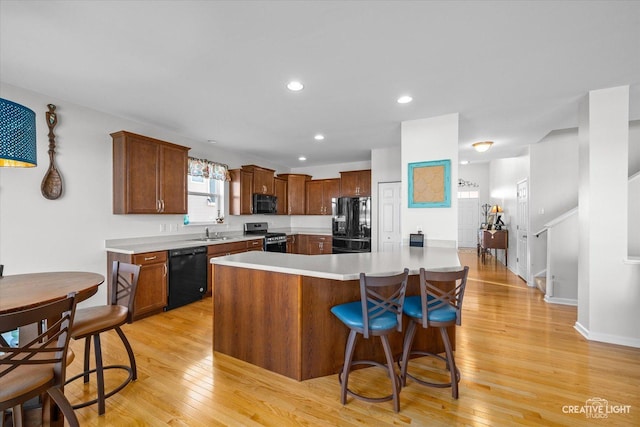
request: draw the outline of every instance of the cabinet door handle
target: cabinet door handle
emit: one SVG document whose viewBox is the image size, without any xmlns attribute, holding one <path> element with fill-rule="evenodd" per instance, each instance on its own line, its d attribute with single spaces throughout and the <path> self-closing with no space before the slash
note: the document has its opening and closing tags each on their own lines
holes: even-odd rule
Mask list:
<svg viewBox="0 0 640 427">
<path fill-rule="evenodd" d="M 144 259 L 145 261 L 149 261 L 157 259 L 157 256 L 152 256 L 154 257 L 144 257 Z"/>
<path fill-rule="evenodd" d="M 163 264 L 163 268 L 164 272 L 163 275 L 166 277 L 168 273 L 167 264 L 165 264 L 167 263 Z"/>
</svg>

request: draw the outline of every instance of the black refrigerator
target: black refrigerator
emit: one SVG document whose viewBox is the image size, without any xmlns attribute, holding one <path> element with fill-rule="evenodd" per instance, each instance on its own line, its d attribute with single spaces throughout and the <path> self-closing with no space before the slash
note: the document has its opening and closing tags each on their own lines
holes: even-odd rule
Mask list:
<svg viewBox="0 0 640 427">
<path fill-rule="evenodd" d="M 341 197 L 332 199 L 333 218 L 332 221 L 332 235 L 333 239 L 332 250 L 333 254 L 371 252 L 371 197 Z"/>
</svg>

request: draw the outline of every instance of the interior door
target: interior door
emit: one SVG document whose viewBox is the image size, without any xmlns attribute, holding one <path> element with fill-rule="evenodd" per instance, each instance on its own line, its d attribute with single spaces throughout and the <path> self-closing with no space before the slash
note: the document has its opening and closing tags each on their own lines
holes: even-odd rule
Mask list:
<svg viewBox="0 0 640 427">
<path fill-rule="evenodd" d="M 400 250 L 402 240 L 400 228 L 401 208 L 401 182 L 391 182 L 389 183 L 380 183 L 378 187 L 379 202 L 378 205 L 378 251 L 383 252 L 391 252 Z"/>
<path fill-rule="evenodd" d="M 476 248 L 477 244 L 477 235 L 480 224 L 479 221 L 479 198 L 458 198 L 458 247 Z"/>
<path fill-rule="evenodd" d="M 517 230 L 517 274 L 529 284 L 529 274 L 528 239 L 528 180 L 525 179 L 517 183 L 517 222 L 516 226 Z"/>
</svg>

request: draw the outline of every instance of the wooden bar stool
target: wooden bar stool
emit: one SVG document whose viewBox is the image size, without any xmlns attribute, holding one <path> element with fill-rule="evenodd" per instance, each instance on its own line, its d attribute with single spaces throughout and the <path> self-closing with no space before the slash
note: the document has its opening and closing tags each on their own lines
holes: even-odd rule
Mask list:
<svg viewBox="0 0 640 427">
<path fill-rule="evenodd" d="M 76 304 L 76 294 L 71 294 L 64 299 L 20 311 L 0 315 L 0 323 L 3 327 L 11 330 L 30 325 L 37 324 L 42 326 L 37 337 L 24 343 L 19 343 L 18 347 L 0 346 L 0 408 L 0 425 L 4 425 L 5 411 L 12 408 L 13 425 L 19 427 L 23 425 L 24 419 L 22 405 L 31 399 L 44 395 L 49 397 L 55 402 L 71 427 L 79 426 L 78 420 L 69 402 L 63 393 L 63 389 L 68 353 L 68 348 L 70 335 L 69 330 L 73 320 Z M 48 408 L 47 404 L 42 408 Z"/>
<path fill-rule="evenodd" d="M 339 375 L 339 381 L 341 385 L 341 404 L 346 404 L 347 393 L 355 398 L 369 402 L 381 402 L 393 400 L 395 413 L 399 411 L 399 394 L 401 386 L 399 376 L 395 373 L 393 357 L 388 339 L 388 335 L 395 331 L 402 332 L 402 315 L 409 269 L 404 269 L 403 273 L 386 276 L 368 276 L 364 273 L 360 273 L 360 288 L 361 300 L 338 305 L 331 308 L 331 312 L 350 329 L 345 349 L 345 357 L 342 371 Z M 354 365 L 369 365 L 382 367 L 386 369 L 392 385 L 392 394 L 384 397 L 368 397 L 354 392 L 348 388 L 349 373 Z M 373 360 L 352 360 L 358 334 L 362 334 L 366 340 L 370 336 L 379 336 L 381 340 L 387 362 L 386 366 Z"/>
<path fill-rule="evenodd" d="M 141 266 L 115 261 L 113 264 L 110 296 L 111 300 L 109 305 L 84 308 L 77 310 L 71 333 L 74 340 L 85 338 L 84 365 L 84 371 L 68 380 L 67 384 L 81 377 L 88 383 L 90 374 L 95 372 L 97 379 L 97 398 L 73 405 L 74 409 L 80 408 L 97 403 L 99 415 L 105 414 L 105 400 L 122 389 L 130 382 L 137 379 L 137 368 L 134 354 L 128 340 L 120 327 L 130 321 Z M 128 354 L 130 365 L 115 365 L 103 366 L 100 337 L 100 333 L 114 329 L 119 336 Z M 106 369 L 122 369 L 128 372 L 128 376 L 118 387 L 105 394 L 104 373 Z M 89 369 L 91 338 L 93 338 L 96 369 Z"/>
<path fill-rule="evenodd" d="M 405 386 L 407 377 L 423 385 L 442 388 L 451 387 L 453 398 L 458 399 L 458 384 L 460 380 L 460 374 L 457 368 L 447 329 L 449 326 L 461 325 L 461 311 L 469 267 L 465 266 L 462 270 L 445 272 L 420 270 L 420 285 L 421 295 L 407 297 L 404 305 L 403 310 L 410 320 L 404 339 L 402 360 L 400 361 L 402 386 Z M 410 356 L 433 356 L 445 362 L 451 381 L 447 383 L 437 383 L 414 377 L 408 371 Z M 418 324 L 424 328 L 437 327 L 440 331 L 445 349 L 446 357 L 423 351 L 412 351 L 413 342 Z M 456 284 L 448 292 L 432 284 L 432 282 L 450 282 Z"/>
</svg>

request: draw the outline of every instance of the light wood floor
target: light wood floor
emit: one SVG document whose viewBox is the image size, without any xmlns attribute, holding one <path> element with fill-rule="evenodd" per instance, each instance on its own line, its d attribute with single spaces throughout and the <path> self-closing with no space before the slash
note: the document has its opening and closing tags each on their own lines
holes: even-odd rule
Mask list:
<svg viewBox="0 0 640 427">
<path fill-rule="evenodd" d="M 393 413 L 391 402 L 371 404 L 350 399 L 346 406 L 340 405 L 337 375 L 298 382 L 220 354 L 212 354 L 211 298 L 124 327 L 137 356 L 139 379 L 108 400 L 106 415 L 98 416 L 96 406 L 76 410 L 82 426 L 132 426 L 305 425 L 309 426 L 458 425 L 508 426 L 513 425 L 631 425 L 640 426 L 640 349 L 586 341 L 573 327 L 576 317 L 575 307 L 546 304 L 538 290 L 527 287 L 524 282 L 490 257 L 485 265 L 480 265 L 474 251 L 462 251 L 460 260 L 471 268 L 458 336 L 456 358 L 462 375 L 459 400 L 452 399 L 449 389 L 426 388 L 410 381 L 401 393 L 400 414 Z M 610 413 L 606 419 L 589 419 L 584 413 L 568 414 L 562 410 L 580 410 L 592 398 L 607 399 L 610 409 L 628 405 L 627 413 Z M 379 370 L 372 368 L 357 371 L 350 383 L 360 382 L 369 390 L 386 391 L 388 381 Z M 103 347 L 107 363 L 125 363 L 125 354 L 115 333 L 104 336 Z M 65 392 L 73 402 L 84 394 L 80 382 L 66 387 Z M 412 362 L 414 369 L 430 367 L 430 361 L 423 358 Z M 80 370 L 81 362 L 79 356 L 68 369 L 71 376 Z M 82 355 L 82 343 L 73 341 L 72 346 L 77 355 Z M 110 380 L 117 380 L 114 371 L 109 371 Z"/>
</svg>

